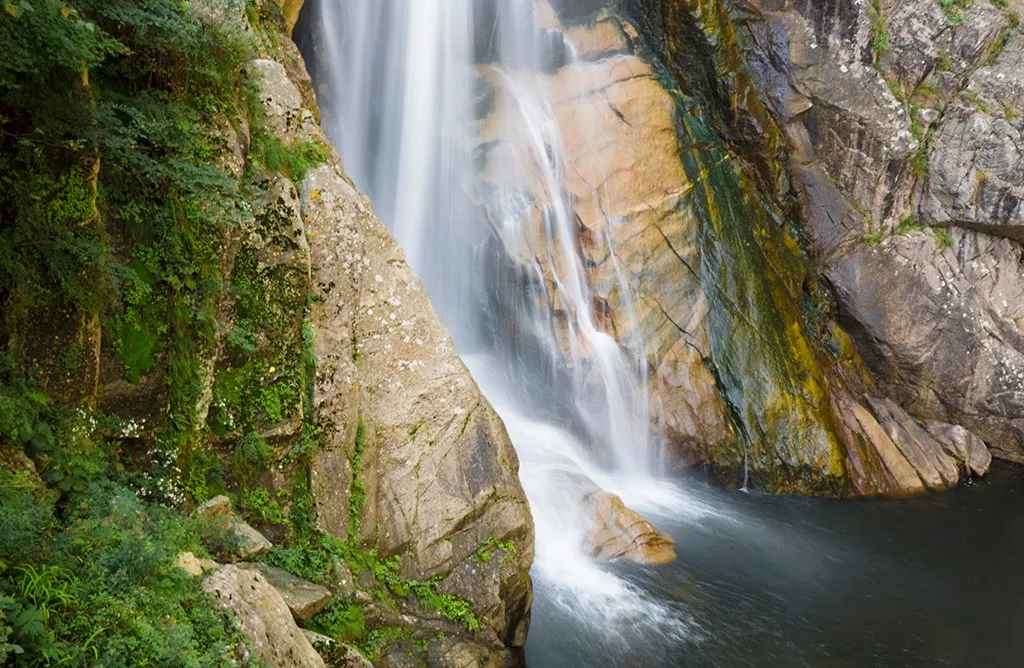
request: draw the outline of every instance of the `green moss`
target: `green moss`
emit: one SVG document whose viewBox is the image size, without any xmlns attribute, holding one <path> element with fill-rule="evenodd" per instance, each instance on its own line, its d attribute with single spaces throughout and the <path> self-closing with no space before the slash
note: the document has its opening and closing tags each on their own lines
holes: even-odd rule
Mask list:
<svg viewBox="0 0 1024 668">
<path fill-rule="evenodd" d="M 352 476 L 352 483 L 350 494 L 349 535 L 354 538 L 359 532 L 359 518 L 361 510 L 365 503 L 365 488 L 363 482 L 358 478 L 361 471 L 361 458 L 366 446 L 366 431 L 364 419 L 360 416 L 357 423 L 357 429 L 353 449 L 353 454 L 351 462 Z"/>
</svg>

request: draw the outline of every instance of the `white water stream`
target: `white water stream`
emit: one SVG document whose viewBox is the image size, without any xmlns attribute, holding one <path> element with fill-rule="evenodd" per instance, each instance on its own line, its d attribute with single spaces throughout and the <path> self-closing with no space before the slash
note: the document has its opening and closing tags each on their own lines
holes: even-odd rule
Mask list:
<svg viewBox="0 0 1024 668">
<path fill-rule="evenodd" d="M 532 0 L 322 0 L 319 5 L 328 99 L 321 98 L 331 134 L 355 183 L 373 199 L 377 212 L 405 247 L 411 267 L 420 275 L 481 388 L 504 420 L 521 459 L 521 476 L 536 522 L 535 579 L 564 608 L 596 626 L 643 624 L 672 635 L 687 633 L 679 612 L 644 598 L 634 587 L 585 555 L 583 548 L 589 510 L 581 506 L 579 481 L 583 476 L 643 513 L 703 513 L 709 510 L 687 500 L 676 487 L 657 480 L 658 436 L 651 431 L 642 340 L 622 346 L 600 328 L 586 272 L 577 247 L 573 202 L 566 189 L 563 137 L 549 98 L 549 73 L 558 68 L 579 68 L 558 27 L 538 25 L 538 15 L 551 17 L 550 7 L 539 13 Z M 629 286 L 620 280 L 619 292 L 628 296 Z"/>
</svg>

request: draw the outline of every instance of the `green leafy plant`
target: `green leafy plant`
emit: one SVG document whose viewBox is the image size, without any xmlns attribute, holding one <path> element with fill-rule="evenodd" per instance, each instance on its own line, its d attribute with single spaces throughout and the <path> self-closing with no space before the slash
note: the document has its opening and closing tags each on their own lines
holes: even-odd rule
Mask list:
<svg viewBox="0 0 1024 668">
<path fill-rule="evenodd" d="M 932 228 L 936 237 L 938 246 L 941 248 L 952 248 L 954 244 L 953 238 L 948 230 L 943 228 Z"/>
</svg>

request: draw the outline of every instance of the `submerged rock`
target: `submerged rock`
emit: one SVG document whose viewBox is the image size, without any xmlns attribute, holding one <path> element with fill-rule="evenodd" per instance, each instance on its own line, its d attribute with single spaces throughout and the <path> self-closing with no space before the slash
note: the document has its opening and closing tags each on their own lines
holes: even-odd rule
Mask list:
<svg viewBox="0 0 1024 668">
<path fill-rule="evenodd" d="M 586 497 L 593 513 L 593 523 L 588 538 L 588 550 L 596 557 L 606 560 L 624 558 L 646 565 L 655 566 L 670 563 L 677 558 L 672 538 L 659 531 L 639 514 L 628 508 L 617 495 L 601 490 Z"/>
</svg>

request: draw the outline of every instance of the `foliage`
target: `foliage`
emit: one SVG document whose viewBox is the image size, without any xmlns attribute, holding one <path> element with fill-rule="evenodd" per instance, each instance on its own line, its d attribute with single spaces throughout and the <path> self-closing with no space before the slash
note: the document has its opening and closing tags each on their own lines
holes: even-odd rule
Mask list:
<svg viewBox="0 0 1024 668">
<path fill-rule="evenodd" d="M 295 142 L 288 146 L 274 135 L 264 132 L 260 132 L 254 135 L 250 149 L 250 159 L 272 172 L 281 172 L 288 175 L 296 182 L 301 181 L 309 170 L 326 162 L 330 156 L 328 147 L 316 141 Z"/>
<path fill-rule="evenodd" d="M 973 0 L 938 0 L 939 5 L 945 14 L 950 25 L 960 25 L 964 22 L 963 10 L 973 4 Z"/>
<path fill-rule="evenodd" d="M 50 314 L 59 322 L 76 323 L 76 315 L 99 316 L 131 382 L 162 365 L 168 389 L 169 414 L 164 434 L 167 443 L 183 451 L 185 474 L 197 425 L 194 407 L 200 393 L 198 354 L 214 340 L 214 301 L 222 289 L 219 262 L 227 228 L 247 212 L 236 182 L 210 164 L 223 147 L 221 140 L 207 132 L 215 118 L 234 114 L 249 42 L 242 31 L 200 18 L 187 4 L 153 0 L 76 0 L 72 2 L 10 0 L 0 19 L 0 41 L 6 48 L 0 67 L 0 298 L 5 316 L 0 326 L 0 342 L 20 365 L 32 360 L 51 365 L 45 346 L 30 355 L 33 344 L 25 328 L 31 312 Z"/>
<path fill-rule="evenodd" d="M 913 231 L 923 231 L 930 228 L 926 225 L 922 224 L 916 217 L 910 214 L 906 214 L 901 217 L 894 231 L 894 234 L 901 235 Z"/>
<path fill-rule="evenodd" d="M 480 544 L 475 552 L 474 557 L 478 563 L 487 563 L 491 558 L 494 550 L 499 550 L 505 552 L 507 559 L 513 559 L 517 553 L 515 545 L 510 541 L 500 541 L 496 536 L 492 536 Z"/>
<path fill-rule="evenodd" d="M 872 48 L 876 59 L 886 54 L 890 49 L 890 41 L 885 14 L 880 0 L 872 0 L 868 8 L 868 12 L 872 19 L 872 23 L 870 31 L 870 35 L 872 42 Z"/>
<path fill-rule="evenodd" d="M 66 663 L 72 665 L 119 665 L 120 657 L 132 656 L 134 665 L 221 665 L 235 654 L 240 639 L 229 615 L 214 606 L 197 581 L 173 565 L 178 554 L 187 549 L 204 555 L 203 541 L 209 531 L 203 523 L 140 500 L 135 494 L 111 478 L 94 480 L 82 491 L 71 490 L 58 507 L 55 493 L 30 480 L 25 472 L 14 474 L 0 469 L 0 528 L 5 538 L 0 547 L 0 651 L 15 665 Z"/>
</svg>

